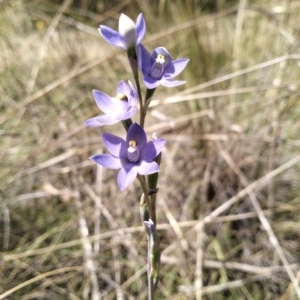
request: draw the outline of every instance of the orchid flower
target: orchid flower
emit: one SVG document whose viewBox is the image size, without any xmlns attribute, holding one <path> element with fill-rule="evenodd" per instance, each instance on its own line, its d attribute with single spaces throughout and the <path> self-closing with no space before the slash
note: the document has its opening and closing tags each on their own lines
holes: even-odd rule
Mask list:
<svg viewBox="0 0 300 300">
<path fill-rule="evenodd" d="M 110 154 L 98 154 L 91 157 L 90 159 L 103 166 L 110 169 L 120 169 L 117 179 L 118 184 L 121 191 L 127 188 L 134 180 L 138 174 L 143 175 L 147 175 L 159 172 L 159 166 L 153 159 L 160 153 L 165 144 L 165 139 L 158 139 L 148 142 L 144 129 L 136 123 L 133 123 L 130 127 L 127 133 L 126 141 L 119 137 L 108 133 L 102 134 L 102 139 Z"/>
<path fill-rule="evenodd" d="M 137 92 L 134 86 L 129 80 L 127 84 L 127 82 L 123 80 L 119 83 L 115 97 L 111 97 L 106 94 L 102 92 L 97 90 L 93 90 L 93 95 L 97 105 L 105 114 L 100 116 L 94 117 L 86 121 L 85 124 L 88 127 L 96 127 L 106 125 L 111 125 L 116 123 L 120 121 L 130 119 L 137 111 L 136 104 L 137 106 L 138 98 Z"/>
<path fill-rule="evenodd" d="M 143 81 L 148 89 L 155 89 L 160 85 L 168 87 L 173 87 L 184 84 L 186 81 L 173 80 L 173 78 L 183 71 L 190 59 L 183 58 L 172 61 L 171 57 L 166 48 L 162 47 L 157 47 L 151 55 L 142 44 L 138 45 L 138 66 L 143 75 Z"/>
<path fill-rule="evenodd" d="M 99 30 L 101 35 L 107 42 L 113 46 L 119 47 L 125 49 L 123 50 L 127 50 L 130 48 L 135 48 L 139 44 L 140 44 L 145 34 L 146 28 L 145 22 L 142 13 L 140 13 L 137 18 L 136 23 L 135 23 L 128 17 L 124 14 L 121 14 L 119 20 L 119 32 L 116 31 L 104 25 L 100 25 Z"/>
</svg>

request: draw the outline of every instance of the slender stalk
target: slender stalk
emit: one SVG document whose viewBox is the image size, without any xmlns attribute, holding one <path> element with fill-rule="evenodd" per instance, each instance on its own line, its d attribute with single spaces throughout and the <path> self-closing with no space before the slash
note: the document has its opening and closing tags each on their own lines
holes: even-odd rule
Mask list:
<svg viewBox="0 0 300 300">
<path fill-rule="evenodd" d="M 145 199 L 146 202 L 149 210 L 150 218 L 151 220 L 152 218 L 153 222 L 155 225 L 156 227 L 156 215 L 154 210 L 153 209 L 152 204 L 150 200 L 150 198 L 148 194 L 149 192 L 147 183 L 142 175 L 138 174 L 137 177 L 140 182 L 144 193 Z"/>
<path fill-rule="evenodd" d="M 135 56 L 131 56 L 129 55 L 128 57 L 133 74 L 134 79 L 136 84 L 139 100 L 140 108 L 140 125 L 143 129 L 144 127 L 144 123 L 145 119 L 144 108 L 143 100 L 141 90 L 139 79 L 138 71 L 137 60 L 136 53 Z"/>
<path fill-rule="evenodd" d="M 153 277 L 151 275 L 152 268 L 151 261 L 151 244 L 150 240 L 151 238 L 149 234 L 148 237 L 148 269 L 147 273 L 148 279 L 148 300 L 154 300 L 154 286 Z"/>
<path fill-rule="evenodd" d="M 158 172 L 153 174 L 148 175 L 148 186 L 150 191 L 152 191 L 151 196 L 150 194 L 152 208 L 155 212 L 156 210 L 156 195 L 158 191 L 157 183 L 158 183 L 159 174 Z M 153 160 L 159 165 L 160 165 L 161 159 L 162 154 L 161 153 Z"/>
<path fill-rule="evenodd" d="M 148 286 L 148 300 L 154 300 L 154 279 L 152 275 L 152 269 L 153 269 L 151 257 L 151 239 L 153 239 L 149 230 L 147 231 L 146 229 L 148 244 L 148 248 L 147 246 L 148 251 L 147 256 L 148 266 L 147 270 Z M 141 199 L 141 203 L 143 206 L 143 202 L 145 199 L 150 217 L 149 219 L 153 220 L 154 226 L 156 226 L 156 214 L 154 210 L 153 209 L 152 204 L 150 200 L 150 198 L 148 194 L 148 186 L 146 181 L 143 176 L 142 176 L 138 174 L 137 177 L 141 184 L 143 191 L 143 199 Z M 142 219 L 144 219 L 144 212 L 140 215 L 142 215 Z"/>
<path fill-rule="evenodd" d="M 130 119 L 126 119 L 128 120 L 123 120 L 122 122 L 124 129 L 125 127 L 126 132 L 127 132 L 132 124 L 132 120 Z"/>
<path fill-rule="evenodd" d="M 143 193 L 140 200 L 140 212 L 142 224 L 144 225 L 145 231 L 147 235 L 147 240 L 148 244 L 147 251 L 148 249 L 147 257 L 147 261 L 148 265 L 147 269 L 148 287 L 148 299 L 153 299 L 154 295 L 154 280 L 152 275 L 153 265 L 152 267 L 151 253 L 152 247 L 151 240 L 152 238 L 151 233 L 151 229 L 153 228 L 149 228 L 148 224 L 150 224 L 149 222 L 151 219 L 149 213 L 149 209 L 146 202 L 145 194 Z"/>
<path fill-rule="evenodd" d="M 156 89 L 156 88 L 152 89 L 147 89 L 145 99 L 145 104 L 143 110 L 144 110 L 143 112 L 146 117 L 147 110 L 151 102 L 152 98 L 153 95 Z"/>
</svg>

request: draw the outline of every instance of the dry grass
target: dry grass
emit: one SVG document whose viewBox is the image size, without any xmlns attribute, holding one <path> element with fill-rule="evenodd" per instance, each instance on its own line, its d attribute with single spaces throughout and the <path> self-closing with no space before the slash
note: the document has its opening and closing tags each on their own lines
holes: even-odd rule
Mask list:
<svg viewBox="0 0 300 300">
<path fill-rule="evenodd" d="M 146 240 L 139 218 L 139 197 L 141 190 L 137 181 L 121 194 L 116 185 L 116 172 L 99 168 L 87 158 L 91 155 L 105 151 L 100 139 L 100 133 L 107 130 L 123 135 L 122 125 L 107 128 L 87 129 L 82 125 L 86 119 L 99 113 L 92 98 L 91 89 L 98 89 L 112 95 L 119 80 L 131 78 L 125 53 L 112 48 L 101 39 L 97 31 L 99 23 L 115 27 L 120 11 L 133 17 L 143 10 L 147 25 L 146 46 L 150 49 L 164 44 L 174 58 L 189 57 L 191 61 L 181 76 L 188 84 L 178 89 L 160 88 L 156 91 L 146 126 L 150 136 L 154 131 L 168 141 L 163 154 L 157 209 L 162 252 L 161 278 L 156 295 L 158 299 L 299 299 L 300 234 L 299 209 L 300 170 L 299 39 L 300 5 L 297 0 L 217 1 L 212 2 L 187 0 L 167 1 L 71 1 L 28 1 L 0 1 L 0 93 L 1 97 L 0 110 L 0 195 L 1 199 L 0 232 L 0 299 L 146 299 Z"/>
</svg>

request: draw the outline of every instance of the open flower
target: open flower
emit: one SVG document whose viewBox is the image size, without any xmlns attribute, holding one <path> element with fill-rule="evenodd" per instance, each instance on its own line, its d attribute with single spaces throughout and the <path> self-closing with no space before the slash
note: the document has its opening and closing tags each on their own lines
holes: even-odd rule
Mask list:
<svg viewBox="0 0 300 300">
<path fill-rule="evenodd" d="M 104 25 L 100 25 L 99 31 L 102 36 L 107 42 L 113 46 L 120 47 L 126 50 L 130 48 L 134 47 L 140 43 L 144 36 L 146 29 L 145 22 L 142 13 L 137 16 L 136 24 L 128 17 L 124 14 L 121 14 L 119 20 L 119 32 L 116 31 Z"/>
<path fill-rule="evenodd" d="M 93 90 L 93 95 L 97 105 L 105 114 L 100 116 L 94 117 L 86 121 L 85 124 L 88 127 L 96 127 L 106 125 L 111 125 L 123 120 L 126 120 L 132 117 L 137 111 L 136 104 L 137 106 L 138 98 L 137 92 L 134 86 L 129 80 L 127 84 L 127 82 L 123 80 L 119 83 L 115 97 L 111 97 L 101 91 Z"/>
<path fill-rule="evenodd" d="M 165 144 L 165 139 L 158 139 L 148 142 L 144 129 L 136 123 L 133 123 L 130 127 L 127 133 L 126 141 L 119 137 L 108 133 L 102 134 L 102 139 L 110 154 L 101 154 L 92 156 L 90 159 L 103 166 L 110 169 L 120 169 L 117 179 L 118 184 L 121 190 L 122 191 L 128 187 L 134 180 L 138 174 L 143 175 L 148 175 L 159 171 L 159 166 L 153 159 L 160 153 Z"/>
<path fill-rule="evenodd" d="M 173 80 L 173 78 L 183 71 L 190 59 L 183 58 L 172 61 L 171 57 L 167 50 L 163 47 L 159 47 L 155 49 L 152 55 L 148 52 L 141 43 L 138 47 L 138 65 L 140 70 L 143 74 L 143 81 L 148 89 L 154 89 L 160 85 L 164 86 L 171 87 L 177 86 L 186 83 L 183 81 Z"/>
</svg>

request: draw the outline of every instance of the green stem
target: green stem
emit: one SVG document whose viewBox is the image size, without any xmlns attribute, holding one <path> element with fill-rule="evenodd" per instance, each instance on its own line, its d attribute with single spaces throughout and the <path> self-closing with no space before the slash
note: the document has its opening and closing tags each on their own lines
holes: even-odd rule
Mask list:
<svg viewBox="0 0 300 300">
<path fill-rule="evenodd" d="M 144 112 L 143 112 L 146 117 L 147 110 L 151 102 L 152 98 L 153 95 L 156 89 L 156 88 L 152 89 L 147 89 L 145 99 Z"/>
<path fill-rule="evenodd" d="M 145 118 L 143 101 L 140 84 L 139 79 L 137 62 L 137 58 L 135 54 L 135 57 L 128 55 L 128 57 L 133 74 L 134 79 L 136 84 L 139 100 L 140 108 L 140 125 L 143 129 L 144 125 L 144 122 Z"/>
<path fill-rule="evenodd" d="M 155 226 L 156 226 L 156 214 L 154 210 L 149 196 L 148 193 L 149 192 L 147 183 L 142 175 L 138 174 L 137 177 L 141 184 L 145 198 L 145 200 L 147 204 L 149 211 L 150 217 L 152 220 Z"/>
<path fill-rule="evenodd" d="M 131 119 L 126 119 L 128 120 L 124 120 L 122 121 L 123 127 L 124 127 L 127 132 L 129 128 L 132 124 L 133 123 Z"/>
<path fill-rule="evenodd" d="M 143 129 L 144 127 L 145 116 L 144 109 L 143 100 L 142 98 L 141 89 L 139 81 L 138 74 L 136 79 L 135 77 L 135 80 L 137 88 L 139 98 L 140 110 L 140 125 Z"/>
<path fill-rule="evenodd" d="M 158 190 L 157 185 L 159 176 L 159 172 L 155 173 L 148 175 L 148 186 L 150 191 L 152 191 L 154 192 L 150 195 L 152 207 L 155 212 L 156 210 L 156 197 Z M 160 166 L 162 154 L 161 153 L 153 160 Z"/>
<path fill-rule="evenodd" d="M 148 236 L 148 273 L 147 271 L 148 279 L 148 300 L 154 300 L 154 282 L 152 274 L 151 276 L 152 271 L 151 258 L 151 238 L 152 237 Z"/>
</svg>

